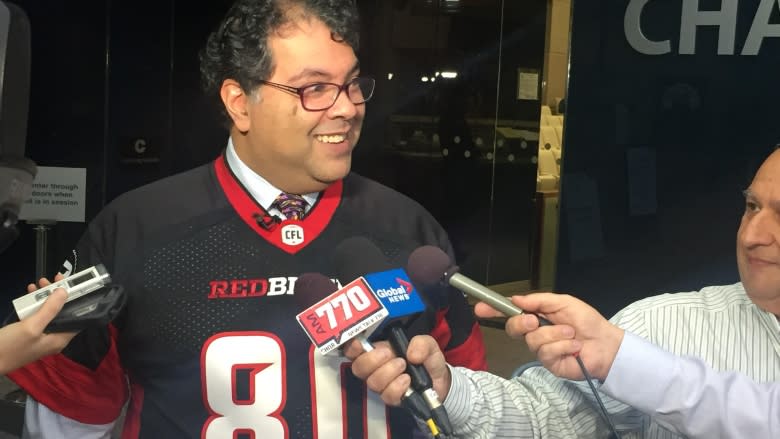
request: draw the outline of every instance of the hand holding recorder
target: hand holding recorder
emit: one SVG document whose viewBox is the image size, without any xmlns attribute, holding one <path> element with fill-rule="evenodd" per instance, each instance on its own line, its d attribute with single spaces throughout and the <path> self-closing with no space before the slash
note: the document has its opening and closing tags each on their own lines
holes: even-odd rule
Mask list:
<svg viewBox="0 0 780 439">
<path fill-rule="evenodd" d="M 119 285 L 111 284 L 111 278 L 104 266 L 98 264 L 66 277 L 58 275 L 53 285 L 43 278 L 39 289 L 33 283 L 28 286 L 28 294 L 14 300 L 13 304 L 20 321 L 27 318 L 40 308 L 46 299 L 55 289 L 62 288 L 67 294 L 65 304 L 55 317 L 45 328 L 46 332 L 69 332 L 78 331 L 89 327 L 104 326 L 111 322 L 122 309 L 126 300 L 123 288 Z"/>
<path fill-rule="evenodd" d="M 0 376 L 45 356 L 59 352 L 67 345 L 76 334 L 75 332 L 47 334 L 44 329 L 57 315 L 65 303 L 67 295 L 64 289 L 60 288 L 53 291 L 43 303 L 38 310 L 22 321 L 0 328 Z M 51 282 L 41 278 L 40 283 L 42 287 L 48 286 Z M 33 284 L 29 284 L 28 291 L 33 291 L 38 288 Z M 59 275 L 55 280 L 61 280 L 63 276 Z"/>
</svg>

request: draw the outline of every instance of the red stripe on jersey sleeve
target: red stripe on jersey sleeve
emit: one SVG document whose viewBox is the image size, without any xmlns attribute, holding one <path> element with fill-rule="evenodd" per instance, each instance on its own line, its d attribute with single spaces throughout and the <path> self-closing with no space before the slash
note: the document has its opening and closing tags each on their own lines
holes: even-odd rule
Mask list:
<svg viewBox="0 0 780 439">
<path fill-rule="evenodd" d="M 85 424 L 106 424 L 114 421 L 119 415 L 128 395 L 128 390 L 125 375 L 120 363 L 115 341 L 117 331 L 111 326 L 111 344 L 106 355 L 94 371 L 68 358 L 62 354 L 51 355 L 8 374 L 10 378 L 34 399 L 48 408 L 59 414 Z"/>
<path fill-rule="evenodd" d="M 140 434 L 140 420 L 144 396 L 144 388 L 140 385 L 136 383 L 131 383 L 131 399 L 127 411 L 121 437 L 123 439 L 137 439 Z"/>
<path fill-rule="evenodd" d="M 447 310 L 441 310 L 436 313 L 436 326 L 431 330 L 430 335 L 436 340 L 448 363 L 454 366 L 459 366 L 468 368 L 474 370 L 487 370 L 486 351 L 481 331 L 479 327 L 478 323 L 474 322 L 468 337 L 459 345 L 448 348 L 447 347 L 452 337 L 452 332 L 446 317 Z"/>
<path fill-rule="evenodd" d="M 450 342 L 452 334 L 448 322 L 445 317 L 447 309 L 436 311 L 436 321 L 435 326 L 431 329 L 430 334 L 437 342 L 441 350 L 445 351 L 446 347 Z"/>
<path fill-rule="evenodd" d="M 481 331 L 477 322 L 474 322 L 470 335 L 463 343 L 443 352 L 448 363 L 453 365 L 465 367 L 474 370 L 487 370 L 486 351 Z"/>
</svg>

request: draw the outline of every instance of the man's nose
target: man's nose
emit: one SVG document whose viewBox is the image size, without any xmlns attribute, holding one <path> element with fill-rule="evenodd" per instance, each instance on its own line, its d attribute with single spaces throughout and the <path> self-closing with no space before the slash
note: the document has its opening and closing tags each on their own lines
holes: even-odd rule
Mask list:
<svg viewBox="0 0 780 439">
<path fill-rule="evenodd" d="M 357 105 L 352 102 L 346 90 L 342 90 L 339 94 L 333 106 L 328 111 L 330 117 L 335 118 L 339 117 L 349 119 L 355 116 L 357 112 Z"/>
<path fill-rule="evenodd" d="M 780 226 L 776 218 L 772 218 L 773 212 L 763 210 L 748 220 L 743 230 L 742 237 L 743 244 L 748 246 L 765 245 L 769 245 L 776 241 Z"/>
</svg>

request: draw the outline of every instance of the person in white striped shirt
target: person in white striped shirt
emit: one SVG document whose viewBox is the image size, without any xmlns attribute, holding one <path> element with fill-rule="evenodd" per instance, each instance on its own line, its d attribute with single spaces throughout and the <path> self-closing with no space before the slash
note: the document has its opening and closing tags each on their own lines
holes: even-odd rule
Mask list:
<svg viewBox="0 0 780 439">
<path fill-rule="evenodd" d="M 737 372 L 716 372 L 699 358 L 688 356 L 677 356 L 658 347 L 645 340 L 610 323 L 589 305 L 569 295 L 545 293 L 537 293 L 511 298 L 517 306 L 529 312 L 544 315 L 557 324 L 553 326 L 538 327 L 538 318 L 530 314 L 511 318 L 506 330 L 514 338 L 524 337 L 529 347 L 547 369 L 559 377 L 577 380 L 585 379 L 573 355 L 579 355 L 591 376 L 603 381 L 600 391 L 651 416 L 659 423 L 686 436 L 700 438 L 729 437 L 780 438 L 780 382 L 758 383 Z M 483 307 L 479 313 L 500 316 L 499 312 Z M 637 391 L 635 383 L 643 383 L 642 391 Z"/>
<path fill-rule="evenodd" d="M 780 209 L 780 151 L 776 150 L 764 162 L 746 192 L 745 210 L 737 235 L 737 259 L 741 282 L 732 285 L 707 287 L 695 292 L 658 295 L 635 302 L 617 313 L 609 322 L 675 355 L 695 357 L 715 371 L 740 373 L 757 384 L 780 382 Z M 609 429 L 600 416 L 593 394 L 584 382 L 559 379 L 545 368 L 531 368 L 515 379 L 507 380 L 492 374 L 447 366 L 441 354 L 421 337 L 411 340 L 408 361 L 425 365 L 434 380 L 434 387 L 444 401 L 458 438 L 596 438 L 609 436 Z M 361 378 L 389 404 L 398 404 L 409 382 L 403 361 L 391 361 L 393 356 L 389 348 L 381 346 L 371 352 L 358 355 L 361 347 L 352 343 L 345 353 L 354 359 L 353 372 Z M 602 394 L 607 411 L 621 438 L 667 439 L 685 437 L 686 432 L 656 417 Z M 707 438 L 747 437 L 754 439 L 767 437 L 753 431 L 721 431 L 705 433 Z M 636 380 L 630 389 L 620 389 L 624 396 L 634 392 L 640 397 L 653 384 Z M 483 304 L 478 304 L 477 313 L 482 316 L 493 315 Z M 519 321 L 510 319 L 509 332 L 515 334 Z M 780 408 L 772 407 L 769 417 L 780 416 Z"/>
</svg>

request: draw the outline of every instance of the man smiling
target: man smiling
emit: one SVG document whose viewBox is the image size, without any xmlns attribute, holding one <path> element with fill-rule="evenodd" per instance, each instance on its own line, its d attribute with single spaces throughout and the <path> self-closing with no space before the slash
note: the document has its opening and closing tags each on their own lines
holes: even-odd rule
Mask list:
<svg viewBox="0 0 780 439">
<path fill-rule="evenodd" d="M 434 244 L 453 252 L 444 230 L 419 204 L 384 186 L 350 172 L 352 152 L 360 136 L 366 103 L 373 95 L 375 80 L 361 75 L 357 58 L 357 13 L 353 0 L 238 0 L 210 38 L 200 58 L 206 92 L 218 99 L 231 132 L 227 148 L 214 162 L 127 193 L 113 201 L 96 218 L 76 247 L 73 270 L 102 262 L 128 293 L 128 306 L 112 326 L 81 332 L 63 352 L 15 372 L 11 377 L 30 394 L 25 418 L 28 437 L 107 438 L 129 395 L 123 438 L 252 438 L 413 437 L 418 425 L 406 411 L 387 407 L 348 372 L 346 357 L 325 357 L 316 352 L 294 316 L 302 310 L 294 297 L 296 276 L 313 271 L 334 277 L 333 254 L 338 244 L 351 236 L 367 236 L 399 267 L 418 245 Z M 484 370 L 485 354 L 478 326 L 462 294 L 446 289 L 410 330 L 411 334 L 433 333 L 450 363 Z"/>
</svg>

